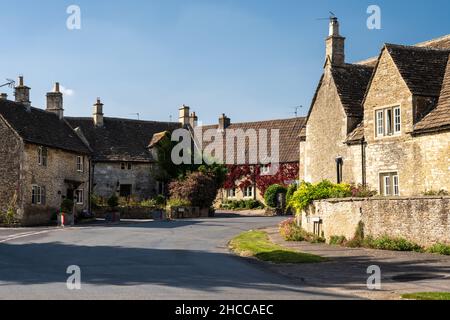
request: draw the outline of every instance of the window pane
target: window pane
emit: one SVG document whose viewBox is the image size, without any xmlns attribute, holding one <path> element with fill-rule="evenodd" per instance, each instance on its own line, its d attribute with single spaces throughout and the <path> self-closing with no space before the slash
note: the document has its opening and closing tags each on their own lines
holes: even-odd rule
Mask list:
<svg viewBox="0 0 450 320">
<path fill-rule="evenodd" d="M 382 111 L 378 111 L 377 114 L 377 135 L 379 136 L 383 136 L 384 134 L 384 112 Z"/>
<path fill-rule="evenodd" d="M 391 180 L 390 176 L 385 176 L 384 180 L 385 188 L 385 196 L 390 196 L 391 194 Z"/>
<path fill-rule="evenodd" d="M 393 116 L 392 111 L 391 109 L 387 109 L 386 112 L 386 135 L 392 135 L 393 131 Z"/>
<path fill-rule="evenodd" d="M 401 112 L 400 108 L 395 108 L 394 111 L 394 127 L 395 133 L 400 133 L 401 131 Z"/>
<path fill-rule="evenodd" d="M 393 183 L 394 191 L 394 195 L 397 196 L 400 194 L 399 189 L 399 179 L 398 175 L 394 176 L 393 177 Z"/>
</svg>

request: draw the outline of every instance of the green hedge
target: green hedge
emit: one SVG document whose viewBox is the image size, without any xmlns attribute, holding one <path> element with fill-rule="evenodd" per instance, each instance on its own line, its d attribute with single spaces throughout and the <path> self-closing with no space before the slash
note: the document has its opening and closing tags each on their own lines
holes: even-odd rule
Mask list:
<svg viewBox="0 0 450 320">
<path fill-rule="evenodd" d="M 262 203 L 256 200 L 238 200 L 234 201 L 226 201 L 222 203 L 221 208 L 221 209 L 237 211 L 242 210 L 250 210 L 263 209 L 266 207 Z"/>
<path fill-rule="evenodd" d="M 270 186 L 266 191 L 264 195 L 265 202 L 267 206 L 273 208 L 277 207 L 277 198 L 278 194 L 286 194 L 287 192 L 287 188 L 283 186 L 276 184 L 271 186 Z"/>
</svg>

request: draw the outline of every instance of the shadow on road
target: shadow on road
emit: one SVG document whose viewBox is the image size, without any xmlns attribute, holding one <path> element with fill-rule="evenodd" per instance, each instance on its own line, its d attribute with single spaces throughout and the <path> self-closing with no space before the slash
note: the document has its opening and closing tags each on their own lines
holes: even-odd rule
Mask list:
<svg viewBox="0 0 450 320">
<path fill-rule="evenodd" d="M 260 291 L 289 293 L 302 295 L 309 294 L 331 299 L 348 298 L 343 295 L 311 292 L 307 288 L 300 285 L 296 285 L 290 280 L 277 274 L 268 272 L 260 266 L 255 267 L 245 261 L 227 254 L 186 250 L 164 250 L 102 246 L 94 246 L 70 245 L 56 242 L 44 244 L 0 244 L 0 287 L 7 285 L 27 285 L 61 283 L 65 283 L 68 276 L 66 272 L 68 266 L 77 265 L 82 269 L 82 284 L 124 286 L 134 286 L 147 284 L 198 290 L 209 292 L 219 292 L 225 288 L 242 289 L 251 289 Z"/>
</svg>

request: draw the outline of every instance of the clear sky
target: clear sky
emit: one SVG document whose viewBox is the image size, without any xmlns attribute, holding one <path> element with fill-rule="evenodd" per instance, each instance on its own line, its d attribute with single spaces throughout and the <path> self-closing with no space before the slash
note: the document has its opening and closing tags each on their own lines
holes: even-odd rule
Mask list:
<svg viewBox="0 0 450 320">
<path fill-rule="evenodd" d="M 328 32 L 328 22 L 317 18 L 327 18 L 331 9 L 340 19 L 342 34 L 347 37 L 347 62 L 358 61 L 378 54 L 384 42 L 412 44 L 450 33 L 450 1 L 362 0 L 178 0 L 88 0 L 24 0 L 20 1 L 0 0 L 0 81 L 23 74 L 27 83 L 32 89 L 32 101 L 35 106 L 45 107 L 45 93 L 51 89 L 53 82 L 58 81 L 66 88 L 65 105 L 67 116 L 91 116 L 93 103 L 98 95 L 104 101 L 106 116 L 137 118 L 134 114 L 139 113 L 142 119 L 168 121 L 171 115 L 176 121 L 179 105 L 189 104 L 198 114 L 204 123 L 216 122 L 221 113 L 226 113 L 234 122 L 294 117 L 294 106 L 304 105 L 300 113 L 306 115 L 324 63 L 324 40 Z M 369 30 L 366 25 L 367 7 L 373 3 L 381 7 L 382 30 Z M 67 7 L 74 3 L 81 8 L 81 30 L 70 30 L 66 27 Z M 12 95 L 12 89 L 2 88 L 2 92 Z"/>
</svg>

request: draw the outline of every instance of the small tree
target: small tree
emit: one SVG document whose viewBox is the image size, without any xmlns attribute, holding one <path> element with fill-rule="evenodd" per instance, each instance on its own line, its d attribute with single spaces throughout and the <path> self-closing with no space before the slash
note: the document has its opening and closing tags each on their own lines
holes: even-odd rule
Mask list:
<svg viewBox="0 0 450 320">
<path fill-rule="evenodd" d="M 215 178 L 210 174 L 199 172 L 194 172 L 187 175 L 187 177 L 183 180 L 179 180 L 171 183 L 169 188 L 170 190 L 171 199 L 175 199 L 184 200 L 190 203 L 191 205 L 196 207 L 207 208 L 211 207 L 216 198 L 219 187 Z"/>
<path fill-rule="evenodd" d="M 119 200 L 117 196 L 116 195 L 112 195 L 108 200 L 107 203 L 110 208 L 113 211 L 117 209 L 115 208 L 117 208 L 119 204 Z"/>
</svg>

